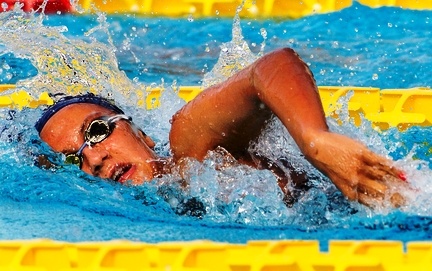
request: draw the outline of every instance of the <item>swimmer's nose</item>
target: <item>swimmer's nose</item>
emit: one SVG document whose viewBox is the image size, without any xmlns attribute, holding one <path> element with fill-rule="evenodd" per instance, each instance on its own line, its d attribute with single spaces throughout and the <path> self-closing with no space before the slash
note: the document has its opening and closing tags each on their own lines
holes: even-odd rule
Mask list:
<svg viewBox="0 0 432 271">
<path fill-rule="evenodd" d="M 103 148 L 91 147 L 87 147 L 83 152 L 83 171 L 87 171 L 94 176 L 100 176 L 102 167 L 104 163 L 104 161 L 108 158 L 109 154 L 107 150 Z M 85 164 L 86 166 L 87 164 L 87 170 L 84 169 Z"/>
</svg>

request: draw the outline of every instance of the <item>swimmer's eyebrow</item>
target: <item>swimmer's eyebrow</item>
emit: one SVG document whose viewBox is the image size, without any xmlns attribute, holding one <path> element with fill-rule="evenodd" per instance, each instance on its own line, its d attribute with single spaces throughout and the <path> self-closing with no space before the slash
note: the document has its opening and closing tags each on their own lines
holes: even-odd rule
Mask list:
<svg viewBox="0 0 432 271">
<path fill-rule="evenodd" d="M 88 115 L 83 121 L 83 123 L 82 123 L 80 128 L 79 131 L 81 135 L 84 135 L 85 131 L 86 130 L 88 126 L 91 121 L 97 118 L 96 116 L 96 118 L 92 115 Z"/>
<path fill-rule="evenodd" d="M 94 113 L 85 117 L 81 126 L 79 130 L 80 134 L 83 135 L 83 139 L 84 139 L 84 135 L 85 131 L 88 127 L 88 126 L 92 121 L 97 119 L 104 115 L 100 113 Z"/>
</svg>

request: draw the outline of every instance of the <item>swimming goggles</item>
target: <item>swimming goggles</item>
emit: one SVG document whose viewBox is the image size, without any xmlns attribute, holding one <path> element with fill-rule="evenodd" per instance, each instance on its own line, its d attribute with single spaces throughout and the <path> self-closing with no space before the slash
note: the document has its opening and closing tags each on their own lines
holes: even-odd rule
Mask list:
<svg viewBox="0 0 432 271">
<path fill-rule="evenodd" d="M 103 141 L 112 133 L 116 125 L 114 124 L 118 121 L 125 120 L 132 123 L 132 118 L 123 114 L 120 114 L 112 116 L 105 116 L 94 120 L 89 124 L 84 133 L 84 139 L 85 141 L 76 153 L 67 154 L 65 159 L 65 163 L 79 166 L 79 168 L 82 168 L 83 160 L 82 154 L 85 148 L 85 147 L 94 145 Z"/>
</svg>

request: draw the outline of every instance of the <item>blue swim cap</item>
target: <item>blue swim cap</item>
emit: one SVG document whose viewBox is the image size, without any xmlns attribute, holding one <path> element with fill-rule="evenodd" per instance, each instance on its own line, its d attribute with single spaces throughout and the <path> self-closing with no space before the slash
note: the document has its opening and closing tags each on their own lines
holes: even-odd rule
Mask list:
<svg viewBox="0 0 432 271">
<path fill-rule="evenodd" d="M 84 95 L 71 96 L 67 96 L 62 98 L 54 104 L 48 108 L 46 110 L 36 123 L 35 127 L 39 134 L 40 134 L 43 128 L 50 118 L 56 114 L 60 110 L 69 105 L 79 103 L 85 103 L 98 105 L 113 111 L 118 114 L 125 114 L 122 110 L 110 101 L 108 99 L 98 96 L 97 96 L 92 93 L 82 94 Z"/>
</svg>

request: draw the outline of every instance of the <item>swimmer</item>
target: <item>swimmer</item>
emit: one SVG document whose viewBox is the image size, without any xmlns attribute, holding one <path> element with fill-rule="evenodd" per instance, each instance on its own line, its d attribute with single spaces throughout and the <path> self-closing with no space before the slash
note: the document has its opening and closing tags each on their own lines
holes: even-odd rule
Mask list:
<svg viewBox="0 0 432 271">
<path fill-rule="evenodd" d="M 284 48 L 267 54 L 223 82 L 208 88 L 178 111 L 172 118 L 172 124 L 169 136 L 172 156 L 168 159 L 159 157 L 154 151 L 155 144 L 151 138 L 133 124 L 130 118 L 120 109 L 106 100 L 93 95 L 85 95 L 70 97 L 58 102 L 46 111 L 36 124 L 41 139 L 49 145 L 54 151 L 64 153 L 67 161 L 76 164 L 85 172 L 91 175 L 123 183 L 127 181 L 139 185 L 167 173 L 167 163 L 180 166 L 186 157 L 202 161 L 209 151 L 222 148 L 240 162 L 258 168 L 266 168 L 266 159 L 247 152 L 250 142 L 256 140 L 271 117 L 275 116 L 279 118 L 308 161 L 331 180 L 348 199 L 369 205 L 374 202 L 389 199 L 395 207 L 403 204 L 403 198 L 397 192 L 389 195 L 390 187 L 405 180 L 404 172 L 393 166 L 391 161 L 374 153 L 361 143 L 348 137 L 329 131 L 315 81 L 309 68 L 292 49 Z M 279 185 L 285 194 L 289 195 L 288 182 L 293 179 L 302 186 L 307 181 L 298 176 L 281 177 L 276 168 Z"/>
</svg>

